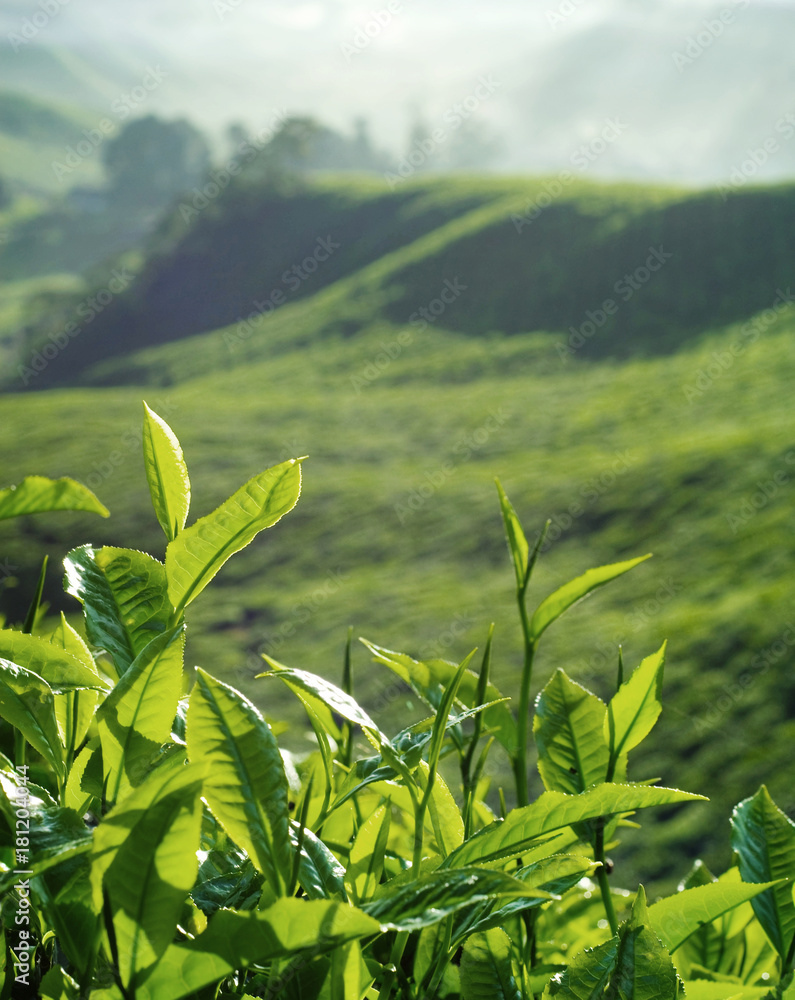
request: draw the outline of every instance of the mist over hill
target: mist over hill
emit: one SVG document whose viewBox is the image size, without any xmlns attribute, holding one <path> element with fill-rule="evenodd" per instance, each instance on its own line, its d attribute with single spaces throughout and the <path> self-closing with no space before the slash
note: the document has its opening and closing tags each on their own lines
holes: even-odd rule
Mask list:
<svg viewBox="0 0 795 1000">
<path fill-rule="evenodd" d="M 449 114 L 456 106 L 468 108 L 475 127 L 496 142 L 493 170 L 542 173 L 568 168 L 579 147 L 599 135 L 609 120 L 625 124 L 622 138 L 589 164 L 589 176 L 668 180 L 689 184 L 721 183 L 768 139 L 777 143 L 752 169 L 754 180 L 786 178 L 795 169 L 795 144 L 776 125 L 793 109 L 791 41 L 795 22 L 792 4 L 735 0 L 722 4 L 647 3 L 569 0 L 489 4 L 440 2 L 422 12 L 399 0 L 374 11 L 350 0 L 289 4 L 216 0 L 198 9 L 194 3 L 137 3 L 134 12 L 98 1 L 61 6 L 52 0 L 58 12 L 48 16 L 41 4 L 9 3 L 0 12 L 0 85 L 48 100 L 69 100 L 103 112 L 154 67 L 163 73 L 163 82 L 139 110 L 167 115 L 186 115 L 217 134 L 231 119 L 257 130 L 278 111 L 313 114 L 346 131 L 358 115 L 369 119 L 377 143 L 391 152 L 396 165 L 410 147 L 409 126 L 418 119 L 444 133 L 440 148 L 452 139 Z M 495 83 L 486 101 L 472 98 L 483 76 Z M 441 168 L 432 155 L 426 168 Z"/>
</svg>

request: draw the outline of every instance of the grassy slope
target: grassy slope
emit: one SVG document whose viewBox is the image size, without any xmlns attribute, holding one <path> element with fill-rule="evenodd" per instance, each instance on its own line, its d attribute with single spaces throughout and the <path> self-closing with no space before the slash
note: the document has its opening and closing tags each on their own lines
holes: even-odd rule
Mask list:
<svg viewBox="0 0 795 1000">
<path fill-rule="evenodd" d="M 284 196 L 243 178 L 187 223 L 177 214 L 163 226 L 148 266 L 134 289 L 110 303 L 42 382 L 108 381 L 115 359 L 114 381 L 129 381 L 126 357 L 130 342 L 143 346 L 219 328 L 251 314 L 279 293 L 291 306 L 303 302 L 323 312 L 324 323 L 310 322 L 309 340 L 332 331 L 352 337 L 379 315 L 399 325 L 437 299 L 446 281 L 457 281 L 466 288 L 444 313 L 444 326 L 468 334 L 584 330 L 581 354 L 622 357 L 676 350 L 704 330 L 746 320 L 768 306 L 791 282 L 790 261 L 795 250 L 795 187 L 743 190 L 724 203 L 716 192 L 689 192 L 624 185 L 599 186 L 575 181 L 530 222 L 528 214 L 553 182 L 549 179 L 473 182 L 467 178 L 421 179 L 388 193 L 381 181 L 313 181 Z M 290 274 L 328 237 L 339 246 L 301 281 L 290 284 Z M 43 340 L 68 318 L 56 317 L 53 329 L 38 331 Z M 267 320 L 273 331 L 286 328 L 277 316 Z M 89 369 L 104 361 L 100 375 Z"/>
<path fill-rule="evenodd" d="M 450 262 L 461 252 L 470 259 L 461 273 L 469 288 L 466 315 L 483 329 L 544 329 L 542 321 L 523 326 L 516 313 L 517 302 L 530 303 L 538 292 L 531 280 L 544 279 L 534 266 L 535 239 L 519 238 L 510 216 L 544 193 L 548 180 L 507 179 L 474 181 L 468 178 L 423 179 L 388 192 L 380 178 L 314 179 L 287 196 L 245 178 L 187 221 L 179 210 L 162 226 L 150 262 L 134 290 L 111 304 L 52 373 L 54 379 L 71 384 L 99 359 L 126 356 L 130 342 L 145 346 L 229 325 L 281 292 L 289 305 L 315 297 L 319 290 L 329 293 L 312 305 L 323 309 L 327 322 L 333 313 L 341 333 L 353 334 L 378 313 L 400 323 L 438 294 L 444 279 L 457 276 Z M 552 229 L 565 236 L 572 226 L 593 249 L 611 238 L 601 218 L 611 211 L 620 228 L 682 195 L 673 191 L 614 184 L 607 190 L 592 184 L 576 183 L 549 212 Z M 336 245 L 334 252 L 299 283 L 284 276 L 316 251 L 318 239 L 331 239 Z M 492 315 L 483 298 L 495 302 L 495 280 L 513 318 Z M 453 317 L 452 329 L 468 328 L 463 316 Z M 574 268 L 571 281 L 580 289 L 583 276 Z M 502 257 L 514 258 L 512 267 L 502 268 Z M 327 334 L 328 323 L 313 328 Z M 364 298 L 366 307 L 356 310 L 355 304 Z M 117 367 L 123 380 L 126 362 Z M 563 274 L 560 258 L 553 265 Z M 648 236 L 643 235 L 645 259 Z"/>
<path fill-rule="evenodd" d="M 678 811 L 642 848 L 636 838 L 636 864 L 670 876 L 671 845 L 683 841 L 717 865 L 727 863 L 728 808 L 765 779 L 785 809 L 792 806 L 789 776 L 795 686 L 788 675 L 793 653 L 786 643 L 771 668 L 748 673 L 748 687 L 733 688 L 759 651 L 772 647 L 792 618 L 791 482 L 795 429 L 788 389 L 795 377 L 791 346 L 795 320 L 782 318 L 689 402 L 684 389 L 742 334 L 730 328 L 674 355 L 616 363 L 560 358 L 552 334 L 466 339 L 437 327 L 418 333 L 393 361 L 380 355 L 405 328 L 382 322 L 350 335 L 315 336 L 327 317 L 367 311 L 372 303 L 331 290 L 283 309 L 241 342 L 219 332 L 143 353 L 129 369 L 158 387 L 66 390 L 0 399 L 2 478 L 12 482 L 27 472 L 71 474 L 91 483 L 114 513 L 108 523 L 68 514 L 1 528 L 3 558 L 22 569 L 20 593 L 31 593 L 37 558 L 49 550 L 56 564 L 68 545 L 88 540 L 164 550 L 144 488 L 137 436 L 142 395 L 172 423 L 183 443 L 194 481 L 194 515 L 205 513 L 249 476 L 284 457 L 308 453 L 305 491 L 295 512 L 227 566 L 194 608 L 189 658 L 241 686 L 275 716 L 300 717 L 284 694 L 254 679 L 262 648 L 284 662 L 337 676 L 347 624 L 377 642 L 419 655 L 461 656 L 483 641 L 489 620 L 498 622 L 496 682 L 515 694 L 519 647 L 508 564 L 492 480 L 499 474 L 530 532 L 578 500 L 583 509 L 540 561 L 534 591 L 538 597 L 586 567 L 653 550 L 655 559 L 577 608 L 551 631 L 538 661 L 539 684 L 559 665 L 608 696 L 619 642 L 633 663 L 670 638 L 665 711 L 644 771 L 696 791 L 713 790 L 714 804 Z M 389 730 L 400 728 L 413 709 L 388 676 L 359 653 L 356 662 L 361 697 Z M 776 493 L 751 518 L 742 521 L 743 503 L 778 475 Z M 402 522 L 395 509 L 432 480 L 440 485 Z M 49 596 L 59 592 L 54 568 Z M 615 455 L 624 462 L 612 481 Z M 11 589 L 6 604 L 20 613 Z M 486 431 L 491 413 L 502 423 Z M 634 869 L 616 876 L 631 882 Z"/>
<path fill-rule="evenodd" d="M 60 178 L 52 165 L 54 161 L 64 162 L 67 148 L 83 139 L 82 130 L 95 128 L 99 117 L 97 113 L 83 108 L 44 102 L 12 91 L 0 90 L 0 175 L 29 189 L 58 194 L 77 184 L 97 184 L 101 178 L 101 157 L 96 153 L 84 158 L 79 167 Z"/>
</svg>

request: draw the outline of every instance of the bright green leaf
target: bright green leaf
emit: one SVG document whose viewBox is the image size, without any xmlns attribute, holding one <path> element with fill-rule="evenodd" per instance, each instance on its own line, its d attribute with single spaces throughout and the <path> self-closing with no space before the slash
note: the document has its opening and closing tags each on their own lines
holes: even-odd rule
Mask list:
<svg viewBox="0 0 795 1000">
<path fill-rule="evenodd" d="M 146 476 L 155 513 L 168 541 L 172 541 L 184 527 L 189 511 L 191 494 L 188 473 L 179 441 L 167 423 L 144 403 L 143 449 Z"/>
<path fill-rule="evenodd" d="M 663 899 L 649 907 L 648 914 L 650 924 L 670 952 L 674 951 L 695 931 L 776 884 L 774 883 L 750 884 L 713 881 L 704 885 L 686 889 Z"/>
<path fill-rule="evenodd" d="M 603 997 L 608 1000 L 675 1000 L 683 995 L 680 981 L 668 952 L 649 925 L 645 894 L 642 885 L 638 891 L 630 918 L 619 930 L 618 935 L 595 949 L 580 953 L 563 973 L 553 978 L 543 996 L 563 1000 L 596 1000 Z"/>
<path fill-rule="evenodd" d="M 604 739 L 614 756 L 627 753 L 639 744 L 653 728 L 662 709 L 661 695 L 666 643 L 657 652 L 644 659 L 627 681 L 623 683 L 611 700 L 604 718 Z"/>
<path fill-rule="evenodd" d="M 43 977 L 39 986 L 39 996 L 44 1000 L 78 1000 L 80 993 L 79 985 L 58 966 L 54 966 Z"/>
<path fill-rule="evenodd" d="M 372 736 L 376 745 L 388 740 L 380 731 L 377 725 L 353 698 L 337 686 L 321 677 L 310 672 L 288 668 L 266 656 L 267 662 L 273 667 L 273 671 L 257 675 L 259 677 L 277 677 L 312 707 L 318 717 L 322 720 L 327 712 L 332 712 L 357 725 Z M 338 733 L 337 725 L 333 724 Z"/>
<path fill-rule="evenodd" d="M 99 514 L 104 517 L 109 517 L 109 511 L 88 488 L 70 478 L 50 479 L 40 476 L 28 476 L 19 484 L 0 491 L 0 520 L 13 517 L 55 511 L 86 511 Z"/>
<path fill-rule="evenodd" d="M 301 469 L 299 460 L 289 460 L 254 477 L 212 513 L 194 523 L 179 534 L 167 547 L 166 560 L 169 593 L 173 606 L 180 610 L 189 604 L 199 594 L 231 556 L 249 544 L 259 532 L 273 525 L 296 505 L 301 489 Z"/>
<path fill-rule="evenodd" d="M 688 801 L 704 801 L 704 797 L 675 789 L 635 784 L 611 784 L 606 782 L 578 795 L 569 795 L 559 792 L 546 792 L 530 805 L 512 810 L 505 819 L 496 821 L 474 835 L 442 862 L 445 867 L 486 863 L 520 854 L 535 839 L 569 826 L 602 816 L 621 814 L 642 808 Z"/>
<path fill-rule="evenodd" d="M 528 566 L 529 552 L 529 546 L 521 524 L 498 479 L 496 483 L 509 551 L 511 556 L 515 571 L 517 586 L 520 590 L 525 584 Z"/>
<path fill-rule="evenodd" d="M 283 895 L 292 869 L 292 854 L 289 843 L 288 785 L 280 752 L 270 727 L 253 704 L 235 689 L 198 670 L 188 710 L 187 733 L 188 754 L 192 761 L 206 761 L 209 767 L 204 794 L 214 814 L 236 843 L 244 849 L 266 878 L 276 896 Z"/>
<path fill-rule="evenodd" d="M 619 931 L 619 943 L 616 966 L 611 983 L 615 990 L 614 995 L 634 1000 L 674 1000 L 681 995 L 681 984 L 668 952 L 650 926 L 644 889 L 641 885 L 638 890 L 629 921 Z"/>
<path fill-rule="evenodd" d="M 578 883 L 594 866 L 593 860 L 570 855 L 552 855 L 540 861 L 522 868 L 514 873 L 514 877 L 529 887 L 536 888 L 555 896 L 562 895 Z M 546 900 L 529 897 L 510 900 L 493 909 L 485 910 L 466 926 L 468 931 L 481 931 L 495 927 L 504 927 L 510 916 L 543 904 Z M 456 928 L 455 938 L 459 932 Z"/>
<path fill-rule="evenodd" d="M 102 756 L 98 737 L 86 745 L 77 755 L 69 772 L 65 790 L 64 804 L 82 816 L 88 809 L 93 798 L 101 801 L 104 786 L 103 779 Z"/>
<path fill-rule="evenodd" d="M 237 969 L 283 957 L 293 957 L 306 949 L 310 956 L 322 954 L 351 940 L 375 934 L 380 930 L 378 922 L 353 906 L 331 901 L 282 898 L 264 910 L 248 912 L 219 911 L 210 918 L 207 929 L 187 945 L 171 945 L 152 975 L 137 991 L 135 1000 L 178 1000 L 215 982 Z"/>
<path fill-rule="evenodd" d="M 696 979 L 683 982 L 684 997 L 688 1000 L 764 1000 L 772 995 L 769 987 L 757 987 L 704 979 Z"/>
<path fill-rule="evenodd" d="M 380 647 L 362 638 L 361 641 L 377 660 L 390 668 L 436 713 L 446 688 L 458 669 L 458 665 L 444 660 L 434 659 L 426 661 L 417 661 L 404 654 Z M 518 747 L 516 724 L 512 714 L 502 695 L 494 685 L 489 683 L 486 689 L 487 701 L 499 703 L 484 710 L 482 717 L 484 728 L 488 729 L 510 754 Z M 478 705 L 478 674 L 473 671 L 465 670 L 457 692 L 457 701 L 468 710 Z"/>
<path fill-rule="evenodd" d="M 85 689 L 71 692 L 61 695 L 56 695 L 55 704 L 56 717 L 61 731 L 65 734 L 65 743 L 71 753 L 82 744 L 95 713 L 98 696 L 97 690 Z M 60 622 L 50 639 L 51 645 L 73 657 L 84 667 L 99 678 L 95 663 L 85 643 L 79 635 L 68 623 L 62 613 Z M 104 687 L 105 682 L 100 680 Z"/>
<path fill-rule="evenodd" d="M 461 962 L 461 982 L 462 1000 L 521 1000 L 522 995 L 514 978 L 511 965 L 511 946 L 510 939 L 504 931 L 498 928 L 471 935 L 464 944 Z"/>
<path fill-rule="evenodd" d="M 96 715 L 106 780 L 108 802 L 115 802 L 143 780 L 162 744 L 169 740 L 182 686 L 184 642 L 184 625 L 156 637 L 136 658 L 101 705 Z"/>
<path fill-rule="evenodd" d="M 0 630 L 0 657 L 11 661 L 43 678 L 54 693 L 60 694 L 83 688 L 102 689 L 106 686 L 93 666 L 89 667 L 64 649 L 39 636 L 28 635 L 14 630 Z"/>
<path fill-rule="evenodd" d="M 351 848 L 346 883 L 355 901 L 370 899 L 381 878 L 391 819 L 391 804 L 387 802 L 375 810 L 365 821 L 360 828 Z"/>
<path fill-rule="evenodd" d="M 83 603 L 88 638 L 93 645 L 107 651 L 112 658 L 120 676 L 155 637 L 170 628 L 172 611 L 168 600 L 164 565 L 150 556 L 134 550 L 105 547 L 95 551 L 89 544 L 70 551 L 65 561 L 67 591 Z"/>
<path fill-rule="evenodd" d="M 793 901 L 792 879 L 795 875 L 795 825 L 776 805 L 763 784 L 756 794 L 735 807 L 732 817 L 731 845 L 739 857 L 739 870 L 743 880 L 749 883 L 760 883 L 783 879 L 788 881 L 767 890 L 753 899 L 751 903 L 757 918 L 780 956 L 785 959 L 795 936 L 795 905 Z"/>
<path fill-rule="evenodd" d="M 602 700 L 571 679 L 559 668 L 538 696 L 533 724 L 534 737 L 538 751 L 538 768 L 545 786 L 549 790 L 578 793 L 606 779 L 609 759 L 609 754 L 603 738 L 602 730 L 606 708 Z"/>
<path fill-rule="evenodd" d="M 92 881 L 95 898 L 101 888 L 107 898 L 115 930 L 120 975 L 125 986 L 133 988 L 146 977 L 172 941 L 186 896 L 196 880 L 202 811 L 202 771 L 194 767 L 181 767 L 164 776 L 155 772 L 153 780 L 134 791 L 104 818 L 94 835 Z"/>
<path fill-rule="evenodd" d="M 511 896 L 533 897 L 549 899 L 549 894 L 527 886 L 511 876 L 498 871 L 468 867 L 453 870 L 441 869 L 424 874 L 414 881 L 403 882 L 394 888 L 389 882 L 381 886 L 374 900 L 362 906 L 363 910 L 387 927 L 398 930 L 412 931 L 431 925 L 463 908 L 488 900 L 495 900 Z"/>
<path fill-rule="evenodd" d="M 650 554 L 634 559 L 590 570 L 561 587 L 543 601 L 536 610 L 531 621 L 530 628 L 532 640 L 537 642 L 545 630 L 564 612 L 597 588 L 624 574 L 650 557 Z"/>
<path fill-rule="evenodd" d="M 60 780 L 64 775 L 63 745 L 56 721 L 53 691 L 44 679 L 35 673 L 6 660 L 0 658 L 0 716 L 20 732 L 30 745 L 43 756 Z"/>
<path fill-rule="evenodd" d="M 563 973 L 556 975 L 550 982 L 543 995 L 544 999 L 557 997 L 561 1000 L 601 1000 L 605 995 L 605 991 L 616 966 L 618 947 L 618 941 L 614 938 L 593 949 L 586 949 L 578 954 Z M 621 997 L 621 1000 L 633 1000 L 631 993 L 629 997 Z M 660 996 L 659 1000 L 669 1000 Z"/>
<path fill-rule="evenodd" d="M 301 855 L 298 874 L 298 881 L 309 899 L 327 899 L 335 897 L 343 900 L 347 899 L 344 879 L 345 869 L 325 844 L 311 830 L 304 828 L 301 839 Z M 291 820 L 290 829 L 291 843 L 295 851 L 298 846 L 298 824 Z"/>
</svg>

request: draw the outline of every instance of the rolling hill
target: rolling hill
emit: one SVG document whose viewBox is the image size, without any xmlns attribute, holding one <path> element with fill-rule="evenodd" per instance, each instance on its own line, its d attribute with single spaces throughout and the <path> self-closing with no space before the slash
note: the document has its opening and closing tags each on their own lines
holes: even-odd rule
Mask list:
<svg viewBox="0 0 795 1000">
<path fill-rule="evenodd" d="M 70 345 L 54 364 L 22 381 L 31 386 L 138 379 L 126 360 L 114 366 L 111 359 L 139 348 L 236 324 L 268 325 L 269 333 L 238 338 L 256 356 L 275 348 L 280 309 L 311 299 L 325 320 L 316 329 L 353 337 L 376 313 L 395 325 L 441 325 L 473 337 L 493 332 L 566 331 L 570 350 L 589 357 L 623 357 L 672 351 L 704 330 L 746 321 L 779 300 L 787 301 L 795 243 L 795 188 L 789 185 L 738 191 L 730 195 L 624 185 L 601 186 L 562 179 L 470 181 L 458 178 L 419 179 L 388 189 L 379 179 L 309 179 L 287 190 L 242 176 L 213 198 L 188 194 L 163 224 L 139 281 L 113 297 L 86 322 L 83 300 L 74 300 L 33 335 L 29 356 L 71 322 Z M 445 283 L 456 283 L 457 295 Z"/>
</svg>

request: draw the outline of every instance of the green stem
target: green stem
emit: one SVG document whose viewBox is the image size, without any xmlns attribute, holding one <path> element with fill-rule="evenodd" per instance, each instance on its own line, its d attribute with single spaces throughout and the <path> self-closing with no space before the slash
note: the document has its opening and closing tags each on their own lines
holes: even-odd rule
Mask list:
<svg viewBox="0 0 795 1000">
<path fill-rule="evenodd" d="M 353 684 L 351 654 L 353 627 L 349 626 L 345 651 L 343 670 L 343 689 L 349 696 L 353 697 Z M 340 761 L 345 767 L 350 768 L 353 754 L 353 724 L 347 720 L 344 727 L 344 737 L 340 755 Z"/>
<path fill-rule="evenodd" d="M 415 878 L 419 878 L 419 872 L 422 859 L 423 846 L 424 842 L 424 822 L 427 803 L 427 799 L 425 795 L 419 804 L 415 804 L 415 818 L 414 845 L 412 863 L 412 869 L 415 874 Z"/>
<path fill-rule="evenodd" d="M 784 963 L 784 968 L 783 970 L 784 974 L 792 970 L 793 962 L 795 959 L 795 937 L 794 935 L 790 945 Z"/>
<path fill-rule="evenodd" d="M 472 832 L 473 814 L 473 805 L 478 777 L 478 768 L 473 769 L 474 754 L 481 736 L 483 727 L 483 713 L 478 713 L 475 718 L 473 732 L 466 752 L 461 759 L 461 769 L 464 798 L 464 824 L 465 828 L 464 839 L 468 839 Z M 489 630 L 487 641 L 477 687 L 475 705 L 484 704 L 486 700 L 490 668 L 491 650 L 495 625 L 491 622 Z"/>
<path fill-rule="evenodd" d="M 26 757 L 27 743 L 22 733 L 15 729 L 15 760 L 17 768 L 24 767 L 26 764 Z"/>
<path fill-rule="evenodd" d="M 452 926 L 452 917 L 448 916 L 445 921 L 444 939 L 435 966 L 427 973 L 418 996 L 431 997 L 436 996 L 438 989 L 447 967 L 452 957 L 450 950 Z M 431 976 L 429 984 L 427 980 L 428 976 Z"/>
<path fill-rule="evenodd" d="M 596 828 L 594 844 L 594 859 L 601 864 L 597 869 L 597 878 L 608 922 L 613 935 L 617 934 L 618 925 L 609 884 L 605 861 L 604 835 L 605 817 L 599 817 L 596 822 Z"/>
<path fill-rule="evenodd" d="M 517 594 L 524 641 L 524 660 L 519 703 L 518 731 L 518 749 L 513 761 L 516 787 L 517 806 L 526 806 L 528 802 L 527 756 L 528 750 L 530 700 L 535 644 L 530 631 L 530 621 L 525 600 L 526 586 L 520 589 Z"/>
<path fill-rule="evenodd" d="M 390 965 L 387 970 L 383 983 L 379 992 L 379 1000 L 390 1000 L 390 996 L 397 976 L 397 968 L 402 960 L 403 955 L 409 936 L 408 932 L 403 931 L 397 933 L 392 949 L 390 960 Z"/>
</svg>

